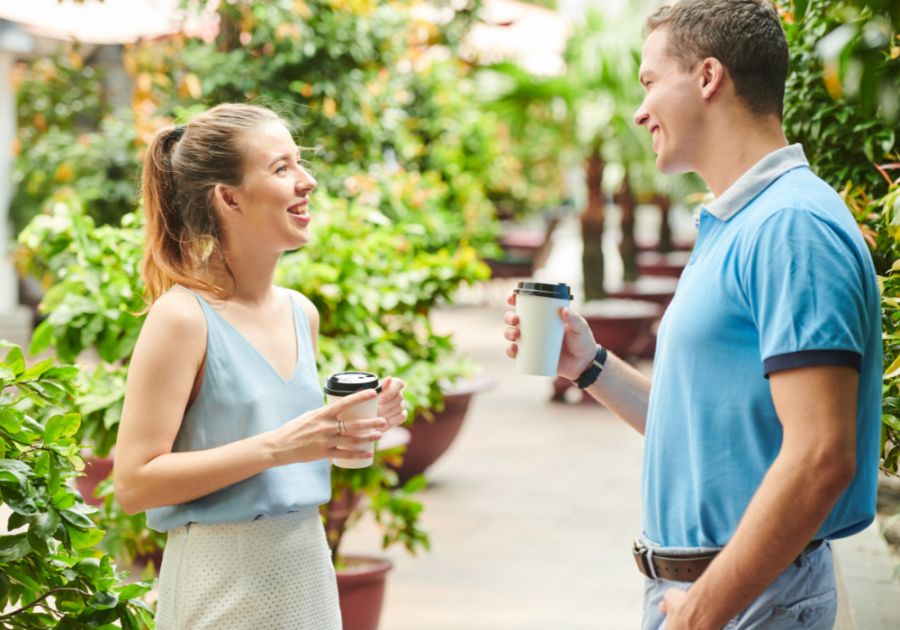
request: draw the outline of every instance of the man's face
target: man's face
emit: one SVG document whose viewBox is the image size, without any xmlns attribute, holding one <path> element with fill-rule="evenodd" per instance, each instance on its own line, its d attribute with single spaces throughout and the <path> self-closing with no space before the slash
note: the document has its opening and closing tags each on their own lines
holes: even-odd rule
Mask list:
<svg viewBox="0 0 900 630">
<path fill-rule="evenodd" d="M 665 27 L 652 32 L 644 44 L 640 72 L 640 80 L 645 89 L 645 96 L 641 106 L 634 116 L 635 123 L 640 126 L 646 126 L 653 137 L 653 148 L 657 156 L 657 167 L 663 174 L 675 174 L 693 171 L 694 153 L 699 144 L 704 101 L 701 95 L 702 79 L 698 71 L 683 72 L 677 60 L 667 53 L 667 32 Z"/>
</svg>

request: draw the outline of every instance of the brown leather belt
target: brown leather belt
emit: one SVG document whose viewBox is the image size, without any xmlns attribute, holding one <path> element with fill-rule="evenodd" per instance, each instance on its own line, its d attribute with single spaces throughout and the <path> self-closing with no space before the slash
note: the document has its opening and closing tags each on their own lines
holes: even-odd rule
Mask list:
<svg viewBox="0 0 900 630">
<path fill-rule="evenodd" d="M 697 580 L 717 555 L 719 551 L 706 552 L 688 555 L 670 555 L 653 553 L 651 557 L 654 571 L 651 571 L 650 562 L 647 557 L 648 549 L 635 542 L 633 549 L 633 554 L 639 570 L 644 575 L 651 578 L 660 578 L 685 582 L 693 582 Z M 822 544 L 823 540 L 818 539 L 811 542 L 794 562 L 798 562 L 801 556 L 814 550 Z"/>
</svg>

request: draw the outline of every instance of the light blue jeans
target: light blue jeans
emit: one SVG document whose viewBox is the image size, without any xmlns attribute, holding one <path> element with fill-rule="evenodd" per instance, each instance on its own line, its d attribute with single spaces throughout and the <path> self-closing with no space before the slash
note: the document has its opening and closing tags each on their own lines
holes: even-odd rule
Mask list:
<svg viewBox="0 0 900 630">
<path fill-rule="evenodd" d="M 795 561 L 747 608 L 725 625 L 723 630 L 833 630 L 837 613 L 837 595 L 833 556 L 830 543 L 826 541 L 819 547 Z M 661 579 L 645 578 L 644 607 L 642 630 L 665 630 L 665 615 L 659 611 L 658 606 L 669 589 L 676 588 L 687 592 L 692 583 Z M 650 550 L 671 555 L 690 555 L 715 549 L 662 547 L 641 536 L 639 541 Z"/>
</svg>

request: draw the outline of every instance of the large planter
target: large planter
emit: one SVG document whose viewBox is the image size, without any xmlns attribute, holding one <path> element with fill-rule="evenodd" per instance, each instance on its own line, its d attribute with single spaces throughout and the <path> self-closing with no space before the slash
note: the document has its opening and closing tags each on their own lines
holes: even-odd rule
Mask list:
<svg viewBox="0 0 900 630">
<path fill-rule="evenodd" d="M 642 252 L 658 252 L 659 246 L 660 245 L 658 240 L 637 240 L 637 249 Z M 684 240 L 672 239 L 672 250 L 677 252 L 680 251 L 690 251 L 693 249 L 695 242 L 690 240 Z"/>
<path fill-rule="evenodd" d="M 386 576 L 393 566 L 389 560 L 382 558 L 355 556 L 345 556 L 341 558 L 346 567 L 336 571 L 343 630 L 377 630 L 384 598 Z"/>
<path fill-rule="evenodd" d="M 474 394 L 485 391 L 493 387 L 495 381 L 485 376 L 478 376 L 471 380 L 459 381 L 444 388 L 444 409 L 439 412 L 433 412 L 431 420 L 418 415 L 408 427 L 410 434 L 410 440 L 403 458 L 403 463 L 396 471 L 401 484 L 416 475 L 421 474 L 446 452 L 461 429 L 471 399 Z"/>
<path fill-rule="evenodd" d="M 100 458 L 90 457 L 86 458 L 86 463 L 84 471 L 84 476 L 76 477 L 76 487 L 83 498 L 85 503 L 96 507 L 102 504 L 103 499 L 95 497 L 93 493 L 98 485 L 109 477 L 113 470 L 114 456 L 112 451 L 109 456 L 105 458 Z"/>
<path fill-rule="evenodd" d="M 618 357 L 628 360 L 640 356 L 649 340 L 651 326 L 661 316 L 663 309 L 659 304 L 638 300 L 610 299 L 590 302 L 575 310 L 587 321 L 596 342 Z M 559 377 L 554 381 L 553 400 L 565 400 L 567 390 L 575 386 L 567 379 Z M 596 401 L 591 396 L 583 392 L 579 402 L 591 403 Z"/>
<path fill-rule="evenodd" d="M 608 298 L 620 299 L 641 300 L 655 303 L 665 308 L 673 298 L 678 282 L 676 278 L 656 277 L 640 277 L 636 282 L 625 284 L 614 290 L 607 290 Z"/>
<path fill-rule="evenodd" d="M 638 267 L 640 275 L 645 276 L 658 276 L 679 278 L 691 257 L 691 252 L 674 252 L 667 254 L 661 254 L 653 252 L 641 252 L 638 256 Z"/>
</svg>

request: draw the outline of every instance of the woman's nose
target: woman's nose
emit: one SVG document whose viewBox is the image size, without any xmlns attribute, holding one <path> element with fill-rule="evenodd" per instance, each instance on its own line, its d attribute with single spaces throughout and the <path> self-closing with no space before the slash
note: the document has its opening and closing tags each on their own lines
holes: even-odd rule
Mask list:
<svg viewBox="0 0 900 630">
<path fill-rule="evenodd" d="M 298 189 L 312 191 L 317 187 L 317 182 L 309 172 L 305 169 L 301 168 L 301 174 L 297 181 L 297 185 Z"/>
</svg>

